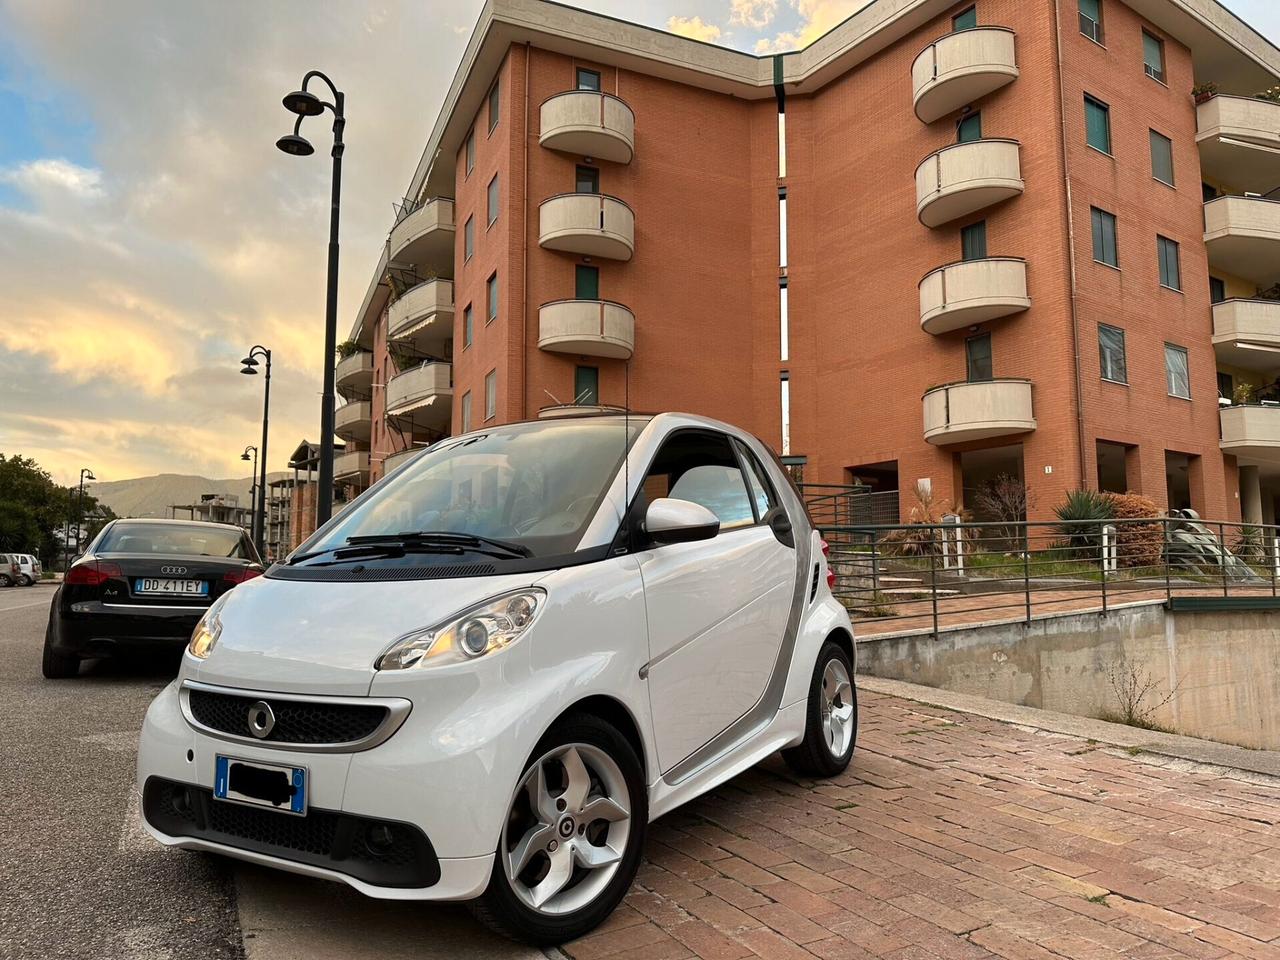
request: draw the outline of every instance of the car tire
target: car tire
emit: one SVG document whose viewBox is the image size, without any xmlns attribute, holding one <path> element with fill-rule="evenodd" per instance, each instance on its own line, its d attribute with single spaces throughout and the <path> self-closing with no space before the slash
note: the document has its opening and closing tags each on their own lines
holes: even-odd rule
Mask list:
<svg viewBox="0 0 1280 960">
<path fill-rule="evenodd" d="M 532 752 L 512 796 L 487 890 L 469 905 L 474 915 L 491 929 L 511 939 L 540 946 L 558 945 L 586 934 L 607 918 L 625 896 L 638 870 L 648 818 L 647 789 L 642 763 L 627 738 L 608 722 L 590 715 L 573 715 L 555 723 Z M 593 812 L 604 815 L 587 820 Z"/>
<path fill-rule="evenodd" d="M 64 679 L 78 676 L 81 659 L 73 654 L 61 652 L 55 649 L 52 642 L 53 636 L 53 613 L 51 612 L 49 624 L 47 625 L 42 657 L 42 674 L 47 679 Z"/>
<path fill-rule="evenodd" d="M 24 574 L 20 578 L 20 586 L 34 586 L 34 579 Z"/>
<path fill-rule="evenodd" d="M 6 587 L 13 586 L 13 580 L 9 576 L 4 574 L 0 574 L 0 587 Z"/>
<path fill-rule="evenodd" d="M 849 655 L 839 644 L 827 639 L 819 653 L 811 682 L 804 738 L 798 746 L 783 750 L 783 759 L 798 774 L 813 777 L 831 777 L 843 772 L 849 764 L 856 744 L 858 712 L 854 673 Z"/>
</svg>

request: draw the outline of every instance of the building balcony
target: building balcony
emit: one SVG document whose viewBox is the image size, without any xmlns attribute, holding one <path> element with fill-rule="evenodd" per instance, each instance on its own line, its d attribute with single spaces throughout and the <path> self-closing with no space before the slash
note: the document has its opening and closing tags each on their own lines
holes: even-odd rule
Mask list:
<svg viewBox="0 0 1280 960">
<path fill-rule="evenodd" d="M 420 273 L 430 273 L 436 276 L 451 277 L 453 273 L 454 241 L 455 232 L 453 199 L 433 198 L 422 203 L 401 218 L 390 231 L 388 260 L 417 268 Z"/>
<path fill-rule="evenodd" d="M 446 354 L 445 346 L 453 337 L 454 304 L 453 299 L 453 284 L 451 280 L 433 279 L 414 285 L 388 307 L 388 339 L 406 342 L 421 353 L 439 355 Z"/>
<path fill-rule="evenodd" d="M 926 227 L 939 227 L 1021 194 L 1025 188 L 1020 169 L 1020 144 L 1015 140 L 987 139 L 951 145 L 925 159 L 916 169 L 917 209 L 919 219 Z"/>
<path fill-rule="evenodd" d="M 1247 280 L 1262 288 L 1270 287 L 1280 279 L 1280 202 L 1257 197 L 1224 196 L 1205 203 L 1205 242 L 1211 267 Z"/>
<path fill-rule="evenodd" d="M 389 474 L 414 456 L 422 451 L 426 447 L 418 446 L 412 446 L 403 450 L 387 456 L 383 462 L 383 477 Z"/>
<path fill-rule="evenodd" d="M 1028 294 L 1026 261 L 1016 258 L 990 258 L 954 263 L 940 268 L 925 276 L 919 285 L 921 327 L 926 333 L 938 335 L 1019 313 L 1028 309 L 1031 304 Z"/>
<path fill-rule="evenodd" d="M 1270 300 L 1232 299 L 1213 305 L 1213 342 L 1218 360 L 1227 365 L 1245 369 L 1268 372 L 1280 370 L 1280 301 Z"/>
<path fill-rule="evenodd" d="M 369 471 L 370 455 L 368 451 L 362 450 L 337 453 L 334 458 L 334 480 L 338 482 L 345 482 L 359 484 L 366 484 L 369 479 Z"/>
<path fill-rule="evenodd" d="M 967 105 L 1012 82 L 1019 76 L 1015 51 L 1014 31 L 1001 27 L 980 27 L 950 34 L 932 43 L 917 57 L 912 66 L 913 102 L 917 117 L 924 123 L 931 123 Z"/>
<path fill-rule="evenodd" d="M 1269 190 L 1280 182 L 1280 103 L 1252 98 L 1219 95 L 1197 106 L 1197 141 L 1200 152 L 1202 175 L 1211 180 L 1238 184 L 1243 187 Z"/>
<path fill-rule="evenodd" d="M 630 163 L 634 153 L 634 114 L 624 100 L 610 94 L 593 91 L 573 90 L 558 94 L 543 102 L 540 109 L 540 144 L 550 149 L 580 156 L 620 163 Z"/>
<path fill-rule="evenodd" d="M 373 367 L 372 354 L 367 351 L 359 351 L 337 361 L 335 368 L 335 387 L 341 392 L 354 392 L 367 394 L 371 390 Z"/>
<path fill-rule="evenodd" d="M 387 418 L 396 420 L 409 429 L 447 430 L 451 414 L 452 396 L 451 363 L 429 360 L 419 366 L 408 368 L 390 379 L 387 385 Z"/>
<path fill-rule="evenodd" d="M 1221 435 L 1220 446 L 1223 452 L 1254 464 L 1280 465 L 1280 405 L 1263 404 L 1259 405 L 1238 405 L 1220 408 Z"/>
<path fill-rule="evenodd" d="M 545 303 L 539 309 L 539 347 L 545 351 L 615 359 L 627 359 L 632 355 L 634 347 L 634 316 L 631 310 L 621 304 L 610 301 L 573 299 Z"/>
<path fill-rule="evenodd" d="M 543 201 L 539 209 L 539 243 L 542 248 L 623 261 L 630 260 L 634 252 L 634 213 L 623 200 L 603 194 L 572 193 L 555 196 Z"/>
<path fill-rule="evenodd" d="M 938 446 L 1025 433 L 1036 429 L 1032 400 L 1032 384 L 1028 380 L 1003 379 L 987 381 L 955 383 L 936 387 L 926 392 L 923 398 L 924 439 Z"/>
<path fill-rule="evenodd" d="M 336 409 L 334 421 L 334 433 L 341 438 L 348 441 L 369 442 L 371 427 L 371 404 L 369 400 L 347 402 Z"/>
</svg>

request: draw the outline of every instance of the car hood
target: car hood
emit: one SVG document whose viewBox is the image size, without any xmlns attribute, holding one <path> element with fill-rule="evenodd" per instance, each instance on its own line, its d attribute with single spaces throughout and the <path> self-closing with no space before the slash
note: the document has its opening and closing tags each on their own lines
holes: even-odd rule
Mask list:
<svg viewBox="0 0 1280 960">
<path fill-rule="evenodd" d="M 308 693 L 354 696 L 366 695 L 375 674 L 374 661 L 398 636 L 439 623 L 464 609 L 499 593 L 532 584 L 543 575 L 522 574 L 476 578 L 345 583 L 283 580 L 259 577 L 234 588 L 220 612 L 222 631 L 216 646 L 204 662 L 183 655 L 183 677 L 203 682 L 269 692 Z"/>
</svg>

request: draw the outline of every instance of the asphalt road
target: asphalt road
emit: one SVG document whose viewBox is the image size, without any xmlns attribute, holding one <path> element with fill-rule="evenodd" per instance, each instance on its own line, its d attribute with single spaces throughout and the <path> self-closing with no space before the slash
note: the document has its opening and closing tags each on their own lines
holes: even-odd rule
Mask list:
<svg viewBox="0 0 1280 960">
<path fill-rule="evenodd" d="M 139 832 L 133 788 L 137 733 L 147 704 L 174 674 L 176 660 L 158 664 L 86 664 L 77 680 L 45 681 L 40 672 L 41 646 L 54 586 L 42 584 L 27 588 L 0 588 L 0 827 L 0 958 L 119 958 L 123 960 L 182 960 L 186 958 L 240 958 L 242 954 L 231 872 L 225 860 L 164 849 Z"/>
</svg>

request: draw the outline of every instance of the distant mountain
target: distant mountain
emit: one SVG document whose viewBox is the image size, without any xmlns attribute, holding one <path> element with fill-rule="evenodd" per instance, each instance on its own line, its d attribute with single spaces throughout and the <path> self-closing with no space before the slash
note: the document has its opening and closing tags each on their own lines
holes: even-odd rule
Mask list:
<svg viewBox="0 0 1280 960">
<path fill-rule="evenodd" d="M 238 497 L 241 506 L 249 506 L 253 478 L 216 480 L 194 475 L 161 474 L 130 479 L 86 484 L 86 489 L 121 517 L 169 517 L 169 506 L 198 503 L 202 495 L 209 494 Z M 286 474 L 272 472 L 268 477 L 269 482 Z"/>
</svg>

